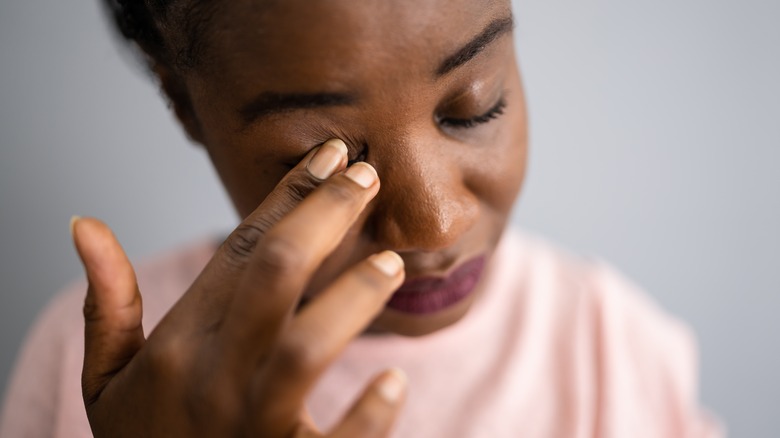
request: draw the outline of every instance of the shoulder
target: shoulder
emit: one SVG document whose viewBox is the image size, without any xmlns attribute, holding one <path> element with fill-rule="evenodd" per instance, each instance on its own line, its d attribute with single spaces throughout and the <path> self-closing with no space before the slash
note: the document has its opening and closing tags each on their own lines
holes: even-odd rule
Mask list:
<svg viewBox="0 0 780 438">
<path fill-rule="evenodd" d="M 691 330 L 682 322 L 664 310 L 638 286 L 607 262 L 597 258 L 580 256 L 557 246 L 540 237 L 527 234 L 517 230 L 510 230 L 502 245 L 503 271 L 510 273 L 524 298 L 524 303 L 546 313 L 552 320 L 577 318 L 594 328 L 593 335 L 604 336 L 613 341 L 631 344 L 639 338 L 643 340 L 641 346 L 662 345 L 667 349 L 672 343 L 682 351 L 691 351 L 695 343 Z M 618 327 L 622 328 L 618 332 L 609 329 Z"/>
<path fill-rule="evenodd" d="M 633 282 L 602 260 L 575 255 L 559 248 L 540 238 L 513 231 L 507 239 L 514 247 L 515 258 L 523 263 L 514 270 L 523 274 L 515 274 L 521 287 L 523 314 L 527 321 L 518 329 L 527 332 L 520 342 L 529 342 L 528 337 L 544 338 L 548 344 L 544 346 L 547 365 L 560 371 L 558 378 L 564 379 L 579 390 L 580 409 L 591 411 L 604 436 L 717 436 L 717 426 L 699 406 L 697 398 L 697 358 L 695 337 L 688 326 L 665 311 Z M 647 433 L 636 435 L 640 429 Z"/>
</svg>

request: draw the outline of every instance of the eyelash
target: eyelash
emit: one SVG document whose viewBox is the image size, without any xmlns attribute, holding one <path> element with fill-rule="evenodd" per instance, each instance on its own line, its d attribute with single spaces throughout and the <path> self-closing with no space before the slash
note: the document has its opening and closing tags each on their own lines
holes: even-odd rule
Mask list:
<svg viewBox="0 0 780 438">
<path fill-rule="evenodd" d="M 466 129 L 487 123 L 503 115 L 507 105 L 506 97 L 502 97 L 494 106 L 485 113 L 471 118 L 465 119 L 447 117 L 439 119 L 439 123 L 444 126 L 455 128 L 462 128 Z"/>
<path fill-rule="evenodd" d="M 485 113 L 471 118 L 465 119 L 446 117 L 439 119 L 439 124 L 456 129 L 466 129 L 473 128 L 480 125 L 485 124 L 503 115 L 507 106 L 506 96 L 502 96 L 498 102 Z M 354 159 L 348 160 L 348 166 L 360 161 L 365 161 L 365 149 L 363 148 Z M 299 160 L 294 163 L 284 163 L 285 166 L 291 169 L 294 168 Z"/>
<path fill-rule="evenodd" d="M 348 164 L 347 165 L 348 167 L 356 163 L 361 161 L 365 161 L 367 155 L 366 152 L 366 146 L 364 143 L 360 151 L 354 159 L 352 159 L 348 160 Z"/>
<path fill-rule="evenodd" d="M 354 159 L 348 159 L 347 167 L 361 161 L 365 161 L 367 154 L 367 147 L 366 143 L 362 143 L 356 154 Z M 293 162 L 282 163 L 282 165 L 289 169 L 294 168 L 305 156 L 305 154 L 295 159 Z M 352 148 L 348 145 L 349 152 L 349 156 L 353 156 Z M 332 138 L 337 137 L 332 135 L 327 136 L 327 138 Z M 306 153 L 308 154 L 308 150 Z"/>
</svg>

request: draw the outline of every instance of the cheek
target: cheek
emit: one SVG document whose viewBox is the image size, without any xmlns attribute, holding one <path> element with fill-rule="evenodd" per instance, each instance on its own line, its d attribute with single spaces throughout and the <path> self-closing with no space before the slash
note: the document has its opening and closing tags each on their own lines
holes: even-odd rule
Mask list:
<svg viewBox="0 0 780 438">
<path fill-rule="evenodd" d="M 480 199 L 493 210 L 503 214 L 508 213 L 514 204 L 523 182 L 526 168 L 528 146 L 526 116 L 523 95 L 519 92 L 512 92 L 514 97 L 508 106 L 504 118 L 500 119 L 501 126 L 496 129 L 494 138 L 487 143 L 481 146 L 479 154 L 475 156 L 468 173 L 469 184 L 474 192 L 479 194 Z"/>
<path fill-rule="evenodd" d="M 283 163 L 278 152 L 280 144 L 284 143 L 279 139 L 273 138 L 275 132 L 269 131 L 262 135 L 252 133 L 239 135 L 228 130 L 212 127 L 208 132 L 208 140 L 205 146 L 215 169 L 237 212 L 243 218 L 250 214 L 274 189 L 290 168 Z"/>
<path fill-rule="evenodd" d="M 207 146 L 212 163 L 220 178 L 225 189 L 230 197 L 237 212 L 243 218 L 250 214 L 274 188 L 284 175 L 284 169 L 279 166 L 273 166 L 260 154 L 244 151 L 237 148 L 226 147 L 222 144 Z"/>
<path fill-rule="evenodd" d="M 203 145 L 209 155 L 210 160 L 233 204 L 242 219 L 252 212 L 273 189 L 289 169 L 280 162 L 277 145 L 283 142 L 274 130 L 268 130 L 261 133 L 242 130 L 228 114 L 235 112 L 224 101 L 204 92 L 193 95 L 193 103 L 201 128 Z"/>
</svg>

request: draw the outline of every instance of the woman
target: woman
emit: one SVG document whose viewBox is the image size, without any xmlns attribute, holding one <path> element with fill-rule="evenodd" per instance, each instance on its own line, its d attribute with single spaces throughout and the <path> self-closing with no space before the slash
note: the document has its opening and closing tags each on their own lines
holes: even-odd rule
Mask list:
<svg viewBox="0 0 780 438">
<path fill-rule="evenodd" d="M 243 221 L 221 245 L 200 244 L 144 265 L 136 274 L 109 229 L 96 219 L 74 219 L 71 232 L 88 277 L 83 346 L 76 310 L 84 290 L 66 293 L 43 317 L 23 353 L 4 415 L 3 432 L 12 435 L 97 436 L 273 436 L 352 436 L 710 436 L 717 432 L 697 406 L 694 391 L 693 348 L 686 330 L 662 314 L 608 268 L 566 256 L 544 244 L 504 229 L 523 179 L 527 151 L 526 112 L 512 39 L 513 22 L 509 1 L 291 1 L 199 2 L 183 0 L 108 3 L 123 33 L 144 55 L 188 135 L 206 149 Z M 83 357 L 82 388 L 75 376 Z"/>
</svg>

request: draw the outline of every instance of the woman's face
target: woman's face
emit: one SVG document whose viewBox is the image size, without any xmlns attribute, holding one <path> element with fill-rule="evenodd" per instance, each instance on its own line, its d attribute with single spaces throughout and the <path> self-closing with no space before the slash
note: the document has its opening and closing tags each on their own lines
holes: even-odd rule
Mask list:
<svg viewBox="0 0 780 438">
<path fill-rule="evenodd" d="M 386 249 L 397 251 L 405 260 L 408 285 L 374 322 L 373 329 L 420 336 L 451 324 L 463 316 L 479 295 L 483 259 L 489 261 L 506 223 L 524 175 L 527 141 L 524 99 L 511 36 L 511 15 L 509 1 L 441 0 L 377 0 L 356 2 L 352 0 L 287 0 L 283 2 L 227 2 L 208 20 L 204 65 L 184 78 L 197 133 L 242 218 L 252 212 L 281 179 L 307 152 L 331 138 L 342 138 L 350 150 L 350 160 L 363 160 L 376 167 L 382 188 L 343 242 L 318 271 L 305 294 L 312 297 L 346 268 L 375 252 Z"/>
</svg>

